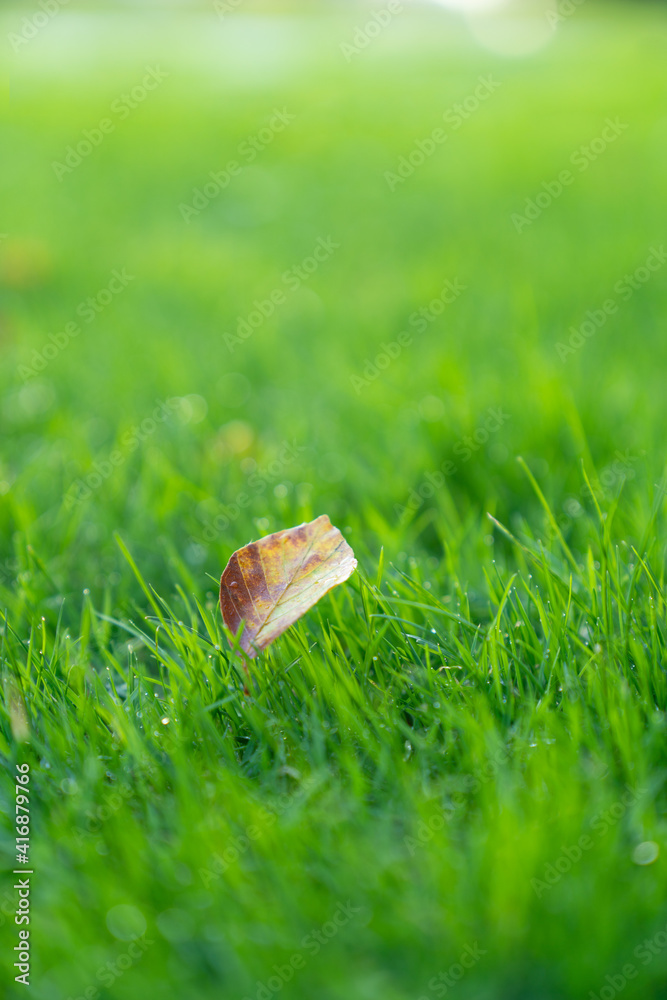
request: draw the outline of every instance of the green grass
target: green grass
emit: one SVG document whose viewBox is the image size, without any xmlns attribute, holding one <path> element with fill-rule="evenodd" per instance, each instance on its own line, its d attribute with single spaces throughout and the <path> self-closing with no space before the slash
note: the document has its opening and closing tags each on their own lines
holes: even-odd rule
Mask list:
<svg viewBox="0 0 667 1000">
<path fill-rule="evenodd" d="M 576 11 L 546 48 L 517 61 L 484 51 L 438 9 L 409 13 L 348 65 L 338 49 L 367 15 L 291 19 L 254 29 L 242 15 L 221 27 L 197 15 L 113 15 L 100 22 L 64 11 L 13 59 L 11 104 L 4 116 L 0 183 L 13 192 L 0 221 L 0 409 L 0 533 L 2 828 L 3 996 L 26 996 L 12 981 L 15 765 L 31 764 L 31 995 L 40 1000 L 93 996 L 323 1000 L 555 1000 L 667 996 L 667 862 L 664 472 L 665 266 L 629 295 L 613 288 L 665 240 L 664 8 L 589 4 Z M 323 513 L 342 530 L 359 558 L 359 572 L 325 598 L 244 672 L 221 630 L 216 583 L 231 552 L 251 539 Z M 51 166 L 157 63 L 170 75 L 75 170 L 58 180 Z M 490 74 L 502 85 L 393 193 L 384 177 Z M 296 116 L 189 225 L 178 209 L 271 120 L 276 107 Z M 511 218 L 569 165 L 574 182 L 519 235 Z M 557 347 L 611 296 L 619 309 L 563 361 Z M 570 160 L 617 116 L 629 127 L 583 172 Z M 77 308 L 124 268 L 133 278 L 89 324 Z M 249 338 L 234 343 L 237 321 L 278 288 L 285 298 Z M 54 334 L 77 320 L 81 330 L 32 378 L 24 370 Z M 466 290 L 420 329 L 409 319 L 456 279 Z M 339 245 L 298 288 L 285 275 L 330 237 Z M 367 366 L 407 329 L 413 336 L 377 375 Z M 5 33 L 20 24 L 23 11 L 3 14 Z M 163 403 L 163 422 L 143 423 Z"/>
</svg>

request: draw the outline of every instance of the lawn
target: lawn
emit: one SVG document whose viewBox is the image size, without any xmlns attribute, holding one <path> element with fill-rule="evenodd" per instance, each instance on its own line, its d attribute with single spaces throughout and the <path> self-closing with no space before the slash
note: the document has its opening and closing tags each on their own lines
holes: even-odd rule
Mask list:
<svg viewBox="0 0 667 1000">
<path fill-rule="evenodd" d="M 0 303 L 0 670 L 2 997 L 138 1000 L 436 1000 L 606 1000 L 667 997 L 667 674 L 665 670 L 665 308 L 667 304 L 665 53 L 667 13 L 660 4 L 589 2 L 559 23 L 550 42 L 519 58 L 500 55 L 475 41 L 460 21 L 435 6 L 403 11 L 363 48 L 349 50 L 371 14 L 355 6 L 274 15 L 67 7 L 11 54 L 11 99 L 1 118 Z M 359 568 L 244 670 L 222 630 L 218 578 L 233 551 L 251 540 L 327 513 L 355 551 Z M 17 910 L 15 800 L 26 763 L 30 814 L 30 987 L 14 982 Z M 1 17 L 3 37 L 19 31 L 27 9 L 10 8 Z"/>
</svg>

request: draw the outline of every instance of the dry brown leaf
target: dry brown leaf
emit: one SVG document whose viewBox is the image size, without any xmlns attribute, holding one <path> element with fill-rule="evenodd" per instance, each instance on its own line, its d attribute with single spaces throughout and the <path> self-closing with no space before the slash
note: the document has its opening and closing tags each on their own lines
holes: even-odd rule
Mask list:
<svg viewBox="0 0 667 1000">
<path fill-rule="evenodd" d="M 347 580 L 357 565 L 352 549 L 325 514 L 310 522 L 271 534 L 234 552 L 221 576 L 220 603 L 224 624 L 235 634 L 243 621 L 244 627 L 239 646 L 252 658 L 278 637 L 333 587 Z"/>
</svg>

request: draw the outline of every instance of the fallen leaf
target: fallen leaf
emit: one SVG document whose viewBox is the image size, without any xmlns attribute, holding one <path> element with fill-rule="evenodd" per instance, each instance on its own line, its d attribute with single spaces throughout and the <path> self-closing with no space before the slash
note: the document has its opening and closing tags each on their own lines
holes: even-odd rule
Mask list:
<svg viewBox="0 0 667 1000">
<path fill-rule="evenodd" d="M 243 621 L 244 627 L 240 642 L 241 648 L 252 658 L 284 632 L 328 591 L 349 578 L 357 564 L 353 551 L 337 528 L 332 525 L 328 516 L 323 515 L 310 522 L 271 534 L 234 552 L 221 576 L 220 603 L 224 624 L 235 634 Z"/>
</svg>

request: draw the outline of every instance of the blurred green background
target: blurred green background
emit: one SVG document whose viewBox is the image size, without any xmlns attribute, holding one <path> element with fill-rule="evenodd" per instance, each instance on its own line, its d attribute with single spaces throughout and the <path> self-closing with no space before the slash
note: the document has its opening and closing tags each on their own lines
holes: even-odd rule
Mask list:
<svg viewBox="0 0 667 1000">
<path fill-rule="evenodd" d="M 352 4 L 104 5 L 71 3 L 62 8 L 8 7 L 0 20 L 9 69 L 2 116 L 0 251 L 0 581 L 3 603 L 23 640 L 40 627 L 81 632 L 84 587 L 93 605 L 119 621 L 145 600 L 113 537 L 119 531 L 147 582 L 169 598 L 178 579 L 215 613 L 216 582 L 231 552 L 251 539 L 327 512 L 355 549 L 363 572 L 375 580 L 379 558 L 441 589 L 454 572 L 474 611 L 486 616 L 485 574 L 526 568 L 485 515 L 492 514 L 518 537 L 551 545 L 555 533 L 517 455 L 530 467 L 574 552 L 587 552 L 594 507 L 581 470 L 586 469 L 604 506 L 623 492 L 614 527 L 628 547 L 644 535 L 665 462 L 665 213 L 667 9 L 658 3 L 529 3 L 472 11 L 406 2 L 401 10 Z M 187 836 L 200 819 L 209 767 L 182 760 L 176 777 L 149 779 L 133 765 L 148 811 L 132 834 L 147 839 L 136 859 L 128 842 L 119 869 L 93 844 L 82 879 L 69 880 L 68 816 L 44 796 L 43 841 L 60 825 L 64 843 L 41 848 L 54 878 L 41 889 L 42 934 L 32 993 L 47 1000 L 78 996 L 91 982 L 90 972 L 126 937 L 100 930 L 120 879 L 144 914 L 165 909 L 159 946 L 105 996 L 251 996 L 249 979 L 269 975 L 287 924 L 320 926 L 302 900 L 340 889 L 343 903 L 373 860 L 375 838 L 391 835 L 377 818 L 400 801 L 387 762 L 354 836 L 326 855 L 326 817 L 348 817 L 345 794 L 362 796 L 349 753 L 336 792 L 294 823 L 295 856 L 287 824 L 275 853 L 283 908 L 263 900 L 264 881 L 230 887 L 249 909 L 224 939 L 215 920 L 198 932 L 203 890 L 171 912 L 163 895 L 189 883 Z M 598 938 L 599 969 L 583 941 L 592 929 L 573 923 L 599 888 L 582 882 L 563 905 L 527 913 L 511 891 L 490 902 L 498 946 L 486 970 L 456 986 L 457 997 L 573 998 L 601 986 L 633 919 L 633 901 Z M 364 915 L 364 957 L 332 949 L 318 972 L 283 987 L 285 996 L 410 998 L 445 995 L 425 983 L 438 972 L 437 941 L 428 941 L 416 915 L 421 910 L 387 841 L 372 931 Z M 35 759 L 104 800 L 104 769 L 116 766 L 87 723 L 71 737 L 65 717 L 56 760 Z M 552 811 L 514 803 L 478 818 L 484 838 L 498 836 L 509 857 L 522 836 L 541 838 Z M 507 861 L 498 858 L 459 886 L 463 942 L 474 944 L 482 898 Z M 581 764 L 562 732 L 543 766 L 556 781 Z M 586 794 L 564 787 L 557 813 L 576 842 Z M 472 851 L 462 841 L 455 861 L 431 858 L 441 889 Z M 220 780 L 230 808 L 250 809 L 244 788 L 227 775 Z M 265 761 L 260 750 L 249 773 L 239 756 L 243 782 L 260 781 Z M 405 937 L 381 913 L 395 893 Z M 520 911 L 527 922 L 505 939 L 499 930 Z M 657 964 L 643 996 L 663 997 Z M 7 710 L 3 755 L 9 765 L 14 751 Z M 253 978 L 254 947 L 271 956 Z M 449 303 L 440 298 L 447 283 L 463 290 Z M 561 843 L 548 841 L 544 858 L 558 857 Z M 480 734 L 492 725 L 476 702 Z M 190 765 L 200 790 L 184 792 Z M 179 804 L 172 818 L 161 811 L 173 796 Z M 437 926 L 437 899 L 423 904 Z M 598 857 L 600 885 L 610 859 Z M 653 896 L 646 926 L 660 912 Z"/>
<path fill-rule="evenodd" d="M 2 526 L 7 548 L 17 525 L 58 551 L 56 575 L 60 587 L 102 586 L 116 556 L 109 531 L 120 525 L 158 572 L 157 540 L 167 534 L 194 565 L 216 573 L 227 550 L 246 540 L 256 517 L 272 528 L 325 509 L 374 552 L 391 541 L 396 509 L 493 406 L 512 415 L 488 445 L 459 467 L 437 499 L 441 518 L 421 520 L 409 544 L 428 547 L 490 504 L 505 517 L 527 512 L 529 488 L 513 460 L 520 451 L 549 487 L 579 491 L 578 457 L 590 455 L 601 468 L 629 449 L 637 470 L 653 457 L 661 464 L 663 343 L 657 319 L 665 282 L 660 271 L 565 363 L 555 346 L 613 293 L 614 284 L 643 263 L 662 234 L 662 175 L 667 138 L 662 60 L 663 9 L 592 6 L 579 9 L 552 39 L 524 58 L 501 57 L 472 41 L 464 23 L 435 6 L 406 11 L 348 63 L 340 48 L 372 14 L 354 6 L 343 16 L 265 18 L 62 10 L 15 58 L 1 170 L 8 192 L 2 225 L 3 475 Z M 85 502 L 65 512 L 62 497 L 162 401 L 175 397 L 192 401 L 145 439 Z M 257 494 L 226 536 L 204 550 L 185 547 L 247 483 L 250 469 L 267 470 L 285 440 L 305 450 Z M 518 233 L 511 218 L 569 166 L 576 179 L 534 222 Z M 243 170 L 186 224 L 178 208 L 236 157 Z M 224 337 L 276 288 L 287 298 L 248 340 L 228 348 Z M 440 125 L 449 138 L 392 192 L 386 176 Z M 73 320 L 83 332 L 25 384 L 18 370 Z M 413 343 L 361 392 L 351 380 L 407 327 Z M 457 277 L 467 291 L 420 333 L 408 319 Z M 280 277 L 330 237 L 341 246 L 294 292 Z M 601 135 L 610 116 L 629 126 L 585 171 L 570 164 L 571 155 Z M 134 280 L 87 324 L 76 311 L 123 267 Z M 115 130 L 59 180 L 54 166 L 106 117 Z M 501 84 L 457 130 L 442 115 L 474 94 L 480 75 Z M 168 75 L 126 118 L 111 110 L 155 65 Z M 276 107 L 295 118 L 247 163 L 238 148 L 269 123 Z"/>
</svg>

